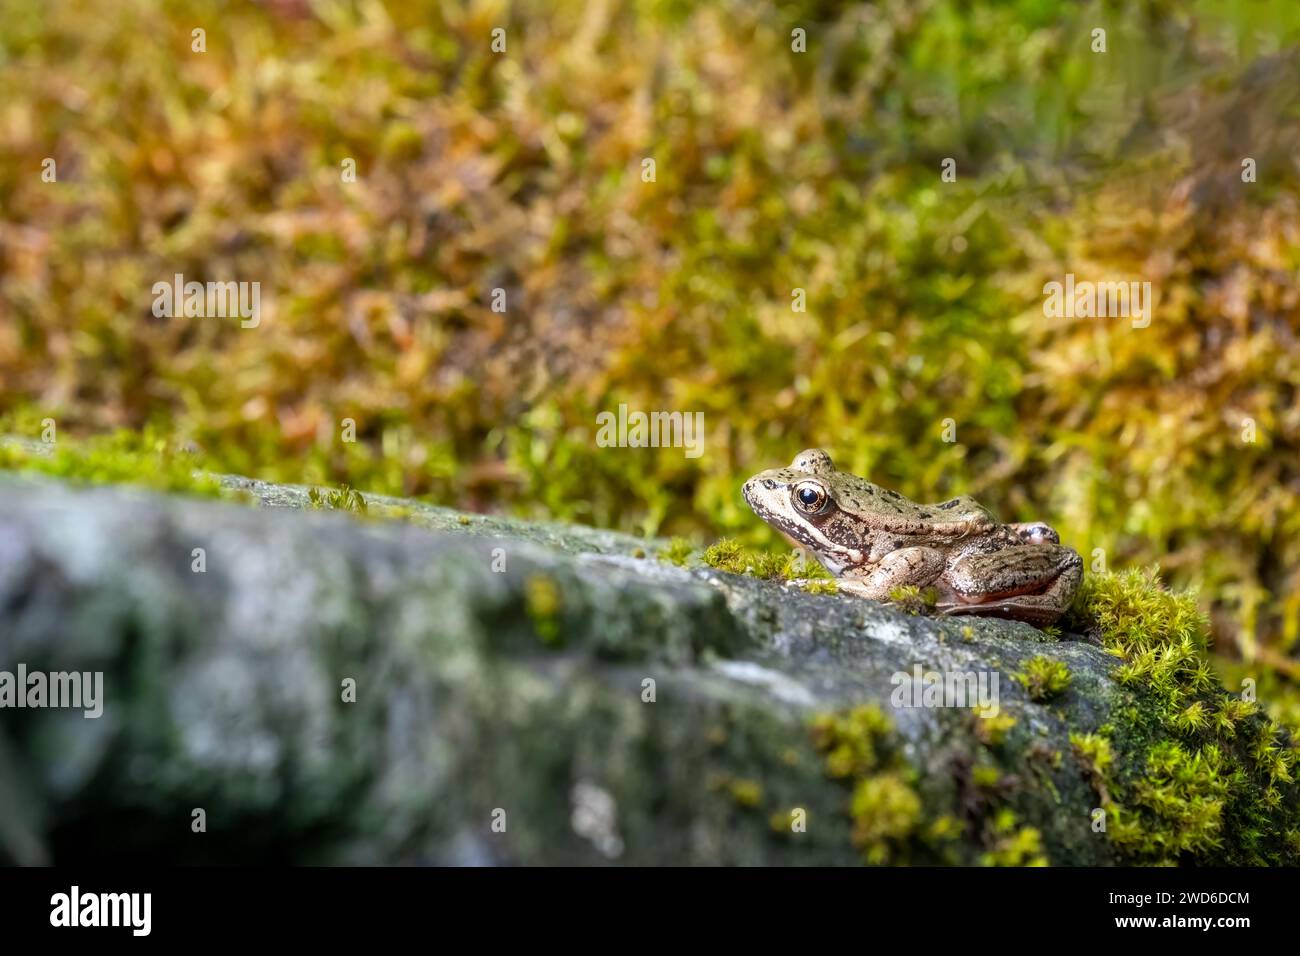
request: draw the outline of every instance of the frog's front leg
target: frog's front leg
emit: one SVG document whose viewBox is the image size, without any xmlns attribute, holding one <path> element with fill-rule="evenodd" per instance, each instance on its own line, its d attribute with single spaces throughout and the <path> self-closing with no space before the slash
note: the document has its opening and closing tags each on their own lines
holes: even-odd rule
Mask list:
<svg viewBox="0 0 1300 956">
<path fill-rule="evenodd" d="M 836 581 L 840 590 L 873 600 L 882 601 L 888 600 L 892 591 L 899 586 L 907 585 L 926 586 L 934 582 L 943 571 L 945 564 L 944 554 L 936 549 L 918 546 L 903 548 L 891 552 L 874 564 L 847 568 Z"/>
<path fill-rule="evenodd" d="M 1055 544 L 1041 543 L 1012 547 L 992 552 L 967 555 L 952 564 L 940 581 L 941 597 L 935 608 L 945 614 L 981 614 L 1020 620 L 1041 626 L 1055 622 L 1069 606 L 1082 579 L 1082 558 L 1072 549 Z"/>
</svg>

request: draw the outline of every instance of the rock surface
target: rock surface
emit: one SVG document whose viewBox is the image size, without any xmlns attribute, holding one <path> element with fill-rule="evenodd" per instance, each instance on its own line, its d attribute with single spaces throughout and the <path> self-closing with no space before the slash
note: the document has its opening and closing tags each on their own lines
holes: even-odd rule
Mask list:
<svg viewBox="0 0 1300 956">
<path fill-rule="evenodd" d="M 1116 660 L 1083 639 L 1054 639 L 1027 625 L 991 620 L 930 619 L 844 596 L 807 594 L 775 583 L 658 561 L 653 543 L 614 533 L 472 516 L 407 502 L 368 498 L 370 518 L 304 508 L 309 490 L 226 478 L 258 506 L 0 475 L 0 670 L 104 672 L 104 710 L 97 720 L 71 710 L 0 710 L 0 860 L 33 863 L 119 858 L 181 862 L 524 864 L 853 864 L 863 860 L 862 818 L 900 821 L 878 827 L 892 862 L 986 862 L 997 840 L 999 812 L 1041 835 L 1041 855 L 1056 865 L 1116 862 L 1109 842 L 1089 826 L 1098 795 L 1071 751 L 1069 733 L 1097 730 L 1125 695 L 1110 679 Z M 857 805 L 852 781 L 834 778 L 809 729 L 813 716 L 873 703 L 890 719 L 906 785 L 921 808 Z M 970 707 L 891 707 L 895 673 L 925 671 L 997 674 L 1000 709 L 1017 720 L 1000 743 L 989 743 Z M 1012 675 L 1037 654 L 1069 664 L 1071 689 L 1046 705 L 1031 701 Z M 401 506 L 402 521 L 374 516 Z M 207 832 L 193 832 L 201 808 Z"/>
</svg>

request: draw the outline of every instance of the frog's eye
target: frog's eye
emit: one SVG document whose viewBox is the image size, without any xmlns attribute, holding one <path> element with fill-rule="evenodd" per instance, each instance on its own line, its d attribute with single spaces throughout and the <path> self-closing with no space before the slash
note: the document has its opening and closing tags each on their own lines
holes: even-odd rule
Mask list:
<svg viewBox="0 0 1300 956">
<path fill-rule="evenodd" d="M 798 509 L 808 514 L 814 514 L 820 511 L 826 503 L 827 499 L 826 490 L 817 482 L 802 482 L 795 487 L 793 498 Z"/>
</svg>

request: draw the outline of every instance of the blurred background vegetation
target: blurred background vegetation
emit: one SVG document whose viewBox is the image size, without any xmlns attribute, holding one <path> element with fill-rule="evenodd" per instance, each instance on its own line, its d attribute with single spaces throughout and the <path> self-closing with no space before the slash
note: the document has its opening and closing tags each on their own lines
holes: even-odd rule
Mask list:
<svg viewBox="0 0 1300 956">
<path fill-rule="evenodd" d="M 871 3 L 653 0 L 570 2 L 4 0 L 0 31 L 0 430 L 33 435 L 52 416 L 62 439 L 146 428 L 197 448 L 203 467 L 270 479 L 331 484 L 644 532 L 778 544 L 738 497 L 740 481 L 810 445 L 827 447 L 840 465 L 922 501 L 971 492 L 1009 519 L 1048 519 L 1090 564 L 1100 547 L 1110 568 L 1158 562 L 1173 583 L 1200 586 L 1225 674 L 1261 679 L 1261 700 L 1295 720 L 1300 628 L 1300 164 L 1300 6 L 1284 0 L 1077 2 L 932 0 Z M 1070 271 L 1087 280 L 1150 280 L 1159 299 L 1149 329 L 1118 319 L 1045 319 L 1042 285 Z M 260 281 L 265 318 L 256 330 L 232 320 L 154 318 L 151 287 L 180 271 L 187 279 Z M 595 415 L 618 406 L 705 412 L 705 454 L 596 447 Z M 1257 161 L 1258 183 L 1241 182 L 1242 158 Z M 342 419 L 357 421 L 357 443 L 339 441 Z M 807 53 L 791 52 L 792 29 L 807 30 Z M 494 27 L 508 31 L 504 55 L 489 49 Z M 507 289 L 508 312 L 490 310 L 495 287 Z M 44 158 L 57 160 L 58 183 L 41 181 Z M 957 182 L 940 181 L 943 158 L 956 159 Z M 1092 52 L 1093 29 L 1107 30 L 1107 53 Z M 641 182 L 642 159 L 656 160 L 656 182 Z M 193 29 L 206 30 L 206 53 L 191 52 Z M 792 290 L 806 289 L 807 312 L 792 311 Z M 341 181 L 344 160 L 356 160 L 357 182 Z"/>
</svg>

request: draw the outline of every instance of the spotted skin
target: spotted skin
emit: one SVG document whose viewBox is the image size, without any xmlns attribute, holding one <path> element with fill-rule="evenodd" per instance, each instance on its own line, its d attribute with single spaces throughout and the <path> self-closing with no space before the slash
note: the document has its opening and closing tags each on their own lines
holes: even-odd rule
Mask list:
<svg viewBox="0 0 1300 956">
<path fill-rule="evenodd" d="M 933 587 L 938 595 L 936 609 L 945 614 L 993 615 L 1043 626 L 1056 622 L 1070 604 L 1082 578 L 1082 560 L 1075 550 L 1060 545 L 1058 532 L 1042 522 L 1003 524 L 974 499 L 963 495 L 934 505 L 918 504 L 893 491 L 837 469 L 825 451 L 812 449 L 799 453 L 788 468 L 768 470 L 748 479 L 743 488 L 744 498 L 759 517 L 811 552 L 837 577 L 841 590 L 874 600 L 884 600 L 899 586 Z"/>
</svg>

